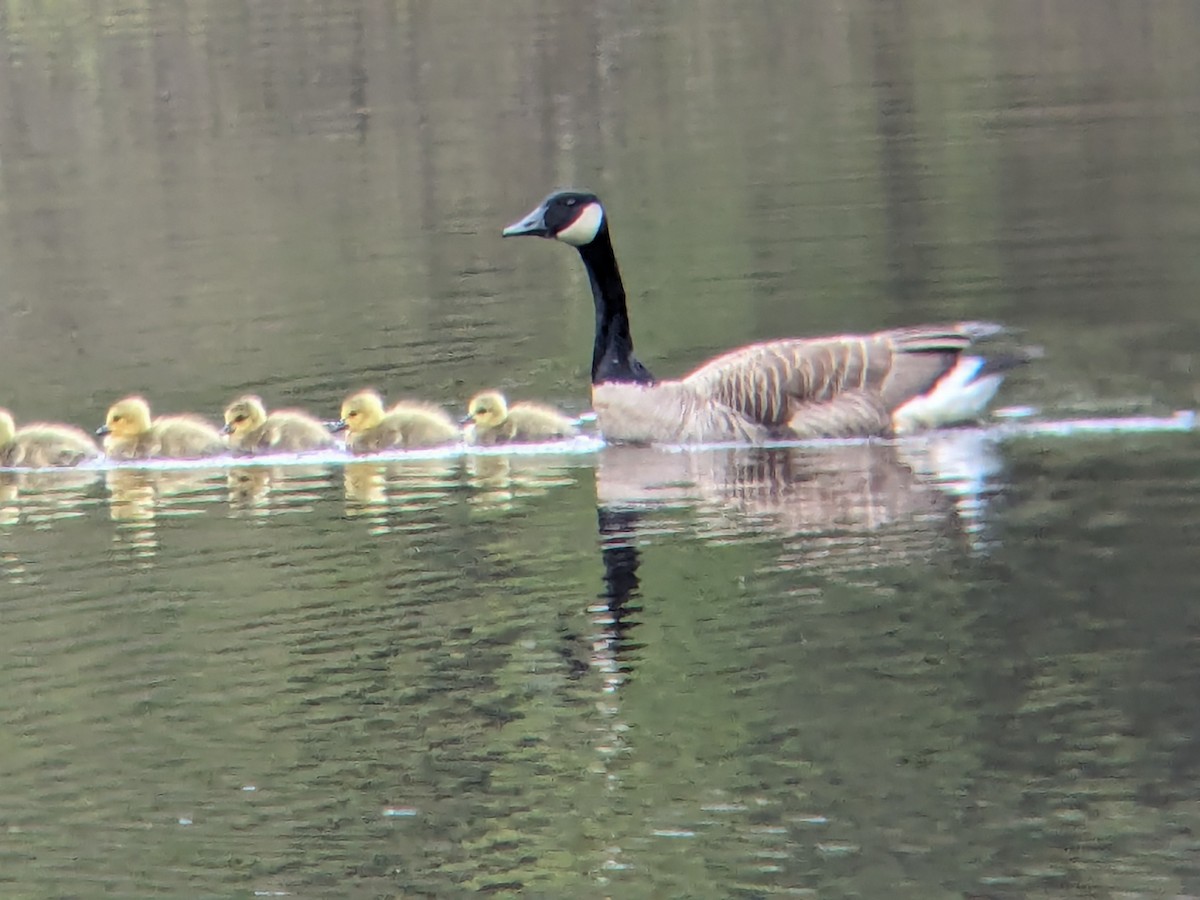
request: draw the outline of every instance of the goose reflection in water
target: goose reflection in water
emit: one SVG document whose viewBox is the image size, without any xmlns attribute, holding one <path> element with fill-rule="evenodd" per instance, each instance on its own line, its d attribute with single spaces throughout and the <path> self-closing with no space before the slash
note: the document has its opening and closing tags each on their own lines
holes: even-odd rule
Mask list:
<svg viewBox="0 0 1200 900">
<path fill-rule="evenodd" d="M 959 500 L 968 492 L 985 492 L 1000 467 L 991 442 L 979 439 L 976 431 L 894 443 L 871 442 L 776 448 L 737 448 L 683 451 L 650 447 L 607 447 L 598 455 L 596 467 L 597 500 L 600 507 L 637 509 L 683 506 L 694 508 L 699 517 L 698 527 L 707 537 L 769 535 L 877 534 L 882 531 L 928 531 L 932 523 L 940 522 L 942 532 L 954 533 L 958 527 Z"/>
<path fill-rule="evenodd" d="M 644 618 L 658 621 L 647 633 L 662 637 L 662 610 L 647 611 L 642 589 L 644 553 L 666 530 L 685 530 L 714 545 L 759 540 L 779 549 L 767 566 L 804 594 L 838 582 L 873 595 L 875 585 L 888 590 L 897 567 L 915 567 L 969 542 L 971 527 L 964 530 L 963 499 L 988 490 L 1000 467 L 992 444 L 967 432 L 916 443 L 859 443 L 813 447 L 674 450 L 645 447 L 606 447 L 596 459 L 599 543 L 603 569 L 602 588 L 589 613 L 592 631 L 585 646 L 564 649 L 564 657 L 585 655 L 601 692 L 595 703 L 603 721 L 594 739 L 595 771 L 611 792 L 627 777 L 626 760 L 645 752 L 638 737 L 654 726 L 646 720 L 645 690 L 636 702 L 626 691 L 642 662 L 659 656 L 660 647 L 643 647 L 636 632 Z M 637 868 L 638 847 L 611 842 L 605 849 L 605 865 Z M 707 822 L 711 815 L 678 803 L 657 817 L 672 828 L 692 814 Z M 720 799 L 739 809 L 740 797 L 721 794 Z M 969 510 L 977 517 L 982 505 L 972 505 Z M 778 623 L 764 621 L 763 628 L 774 629 Z"/>
<path fill-rule="evenodd" d="M 662 511 L 689 510 L 692 524 L 675 526 L 697 531 L 701 539 L 720 544 L 772 539 L 780 544 L 775 570 L 800 570 L 820 578 L 852 575 L 857 583 L 869 582 L 871 570 L 923 562 L 948 549 L 977 547 L 988 496 L 994 491 L 1000 464 L 994 441 L 971 429 L 897 442 L 865 442 L 802 447 L 687 450 L 625 446 L 606 447 L 597 455 L 596 480 L 601 552 L 605 572 L 601 606 L 591 611 L 599 632 L 593 639 L 593 664 L 605 674 L 607 688 L 613 691 L 623 678 L 619 657 L 636 613 L 641 555 L 636 545 L 651 531 L 645 517 L 656 513 L 652 529 L 662 531 Z"/>
</svg>

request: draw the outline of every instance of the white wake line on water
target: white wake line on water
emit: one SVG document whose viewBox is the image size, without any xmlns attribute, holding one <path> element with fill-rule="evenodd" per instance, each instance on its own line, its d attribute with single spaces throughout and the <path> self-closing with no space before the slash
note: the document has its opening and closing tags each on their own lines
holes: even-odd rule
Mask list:
<svg viewBox="0 0 1200 900">
<path fill-rule="evenodd" d="M 1198 430 L 1198 413 L 1192 410 L 1179 410 L 1168 417 L 1138 416 L 1067 420 L 1028 421 L 1000 423 L 992 428 L 979 430 L 995 432 L 1000 438 L 1044 435 L 1067 436 L 1075 434 L 1104 433 L 1187 432 Z"/>
<path fill-rule="evenodd" d="M 901 446 L 922 444 L 934 439 L 957 436 L 982 438 L 997 442 L 1028 437 L 1047 436 L 1069 437 L 1074 435 L 1191 432 L 1200 427 L 1200 416 L 1194 410 L 1180 410 L 1169 416 L 1104 417 L 1039 421 L 1010 419 L 979 426 L 963 426 L 925 431 L 899 438 L 827 438 L 772 442 L 756 445 L 734 442 L 676 445 L 664 445 L 662 449 L 680 453 L 705 449 L 731 449 L 752 447 L 775 448 L 803 447 L 822 448 L 882 443 Z"/>
<path fill-rule="evenodd" d="M 72 472 L 219 470 L 248 467 L 273 467 L 375 464 L 416 461 L 445 461 L 476 457 L 543 457 L 547 456 L 580 457 L 596 453 L 606 446 L 604 439 L 594 435 L 581 435 L 568 440 L 534 444 L 516 444 L 482 447 L 462 443 L 426 449 L 401 450 L 365 455 L 353 455 L 346 451 L 321 451 L 303 454 L 272 454 L 249 457 L 229 455 L 195 460 L 151 460 L 120 462 L 103 459 L 71 468 L 0 468 L 0 472 Z M 900 439 L 859 438 L 783 441 L 752 445 L 734 442 L 661 446 L 662 451 L 682 453 L 718 449 L 785 448 L 798 447 L 825 448 L 883 442 L 901 445 L 922 443 L 940 436 L 969 435 L 997 442 L 1039 436 L 1066 437 L 1099 434 L 1130 434 L 1196 431 L 1200 425 L 1200 417 L 1194 410 L 1180 410 L 1169 416 L 1127 416 L 1037 421 L 1031 418 L 1001 420 L 989 425 L 928 431 Z"/>
</svg>

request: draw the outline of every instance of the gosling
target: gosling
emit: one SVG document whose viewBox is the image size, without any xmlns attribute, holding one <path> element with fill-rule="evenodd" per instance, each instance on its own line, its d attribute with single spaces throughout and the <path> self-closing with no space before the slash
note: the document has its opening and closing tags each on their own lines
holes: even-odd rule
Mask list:
<svg viewBox="0 0 1200 900">
<path fill-rule="evenodd" d="M 0 466 L 37 468 L 44 467 L 69 467 L 100 456 L 100 451 L 92 437 L 74 426 L 39 422 L 29 423 L 17 430 L 13 416 L 9 411 L 0 408 Z"/>
<path fill-rule="evenodd" d="M 365 454 L 384 450 L 429 447 L 456 442 L 461 436 L 460 429 L 443 410 L 432 405 L 413 402 L 402 402 L 385 411 L 382 399 L 377 392 L 366 390 L 350 395 L 342 404 L 340 420 L 331 426 L 334 431 L 347 431 L 346 445 L 353 454 Z"/>
<path fill-rule="evenodd" d="M 119 401 L 109 408 L 104 425 L 97 429 L 97 434 L 104 436 L 104 450 L 108 457 L 118 460 L 135 460 L 155 458 L 194 459 L 217 456 L 227 452 L 222 435 L 217 429 L 201 418 L 191 415 L 164 416 L 152 420 L 148 401 L 138 396 L 132 396 Z"/>
<path fill-rule="evenodd" d="M 239 453 L 248 454 L 279 452 L 304 452 L 333 448 L 336 442 L 324 422 L 300 410 L 275 410 L 268 415 L 261 399 L 254 395 L 245 395 L 233 401 L 224 411 L 224 433 L 231 449 Z"/>
<path fill-rule="evenodd" d="M 579 433 L 575 420 L 550 407 L 530 402 L 518 402 L 509 407 L 505 397 L 499 391 L 489 390 L 477 394 L 469 400 L 467 416 L 461 421 L 466 427 L 466 442 L 481 445 L 543 441 L 573 437 Z"/>
</svg>

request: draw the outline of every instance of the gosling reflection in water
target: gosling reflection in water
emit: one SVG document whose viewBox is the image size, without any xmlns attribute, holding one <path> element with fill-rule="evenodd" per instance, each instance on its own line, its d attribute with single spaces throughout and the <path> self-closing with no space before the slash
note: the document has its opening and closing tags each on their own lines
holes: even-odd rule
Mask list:
<svg viewBox="0 0 1200 900">
<path fill-rule="evenodd" d="M 111 520 L 121 526 L 116 529 L 115 538 L 119 546 L 128 552 L 131 561 L 141 568 L 150 566 L 158 551 L 158 542 L 154 520 L 156 499 L 153 473 L 143 471 L 114 469 L 106 472 L 105 481 L 109 494 L 109 512 Z"/>
<path fill-rule="evenodd" d="M 82 515 L 85 508 L 98 501 L 99 471 L 68 470 L 35 472 L 0 472 L 0 524 L 11 525 L 23 521 L 39 523 L 54 519 L 70 518 Z"/>
<path fill-rule="evenodd" d="M 234 467 L 229 470 L 227 477 L 228 502 L 233 510 L 253 510 L 267 507 L 274 474 L 270 466 L 247 466 L 245 467 Z"/>
<path fill-rule="evenodd" d="M 234 512 L 274 513 L 307 508 L 331 483 L 330 469 L 323 465 L 303 465 L 271 466 L 235 466 L 227 472 L 228 503 Z"/>
<path fill-rule="evenodd" d="M 387 503 L 386 478 L 386 466 L 378 464 L 358 463 L 347 463 L 344 468 L 344 488 L 347 501 L 359 507 L 367 507 L 383 505 Z"/>
<path fill-rule="evenodd" d="M 543 496 L 555 488 L 576 484 L 577 478 L 572 474 L 570 461 L 560 457 L 491 455 L 476 455 L 467 458 L 467 480 L 473 491 L 469 502 L 477 508 L 485 510 L 508 511 L 516 509 L 522 502 Z"/>
<path fill-rule="evenodd" d="M 196 470 L 154 471 L 130 469 L 113 469 L 106 472 L 106 482 L 109 492 L 110 517 L 115 521 L 132 520 L 151 520 L 159 514 L 179 514 L 193 511 L 194 502 L 212 497 L 213 482 L 224 474 L 219 470 Z"/>
<path fill-rule="evenodd" d="M 428 459 L 383 463 L 347 463 L 344 468 L 344 484 L 348 515 L 377 516 L 382 509 L 417 511 L 453 503 L 454 491 L 458 485 L 457 473 L 459 464 L 456 459 Z"/>
<path fill-rule="evenodd" d="M 109 506 L 110 518 L 115 522 L 136 521 L 148 521 L 154 518 L 155 492 L 152 473 L 135 470 L 114 469 L 106 473 L 105 480 L 109 495 Z"/>
</svg>

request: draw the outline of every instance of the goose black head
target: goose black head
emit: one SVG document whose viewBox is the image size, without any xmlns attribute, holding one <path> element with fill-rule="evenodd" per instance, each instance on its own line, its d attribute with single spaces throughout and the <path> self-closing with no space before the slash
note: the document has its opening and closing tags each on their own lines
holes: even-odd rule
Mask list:
<svg viewBox="0 0 1200 900">
<path fill-rule="evenodd" d="M 596 194 L 585 191 L 565 190 L 550 194 L 541 204 L 520 220 L 502 230 L 502 236 L 536 236 L 556 239 L 576 247 L 582 247 L 592 242 L 603 229 L 605 222 L 605 210 Z"/>
</svg>

